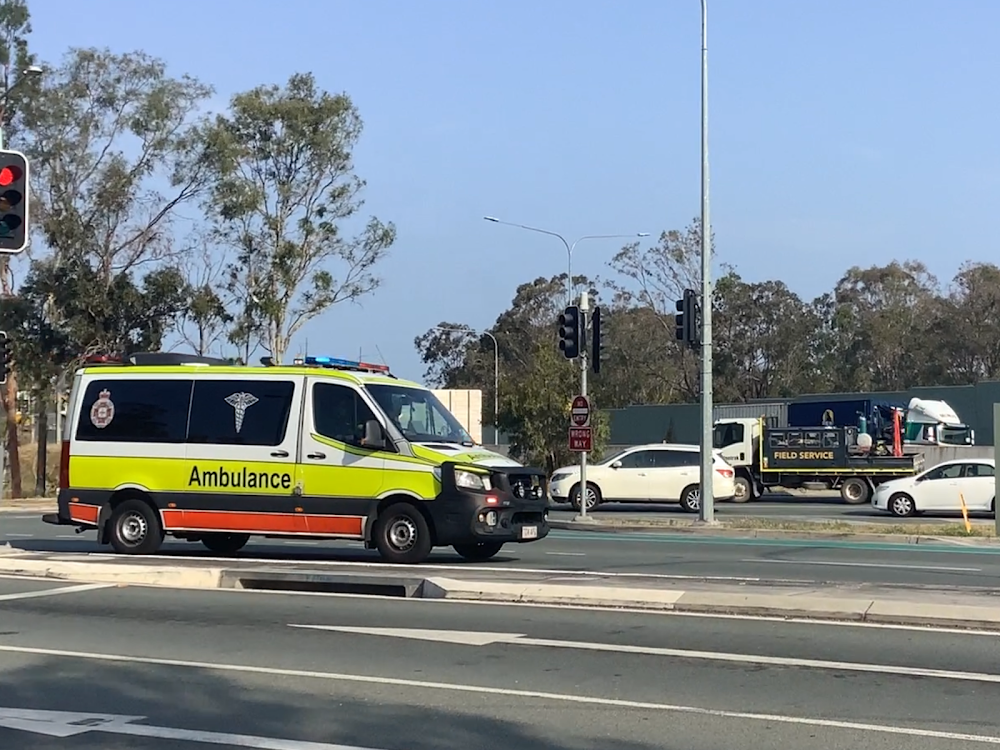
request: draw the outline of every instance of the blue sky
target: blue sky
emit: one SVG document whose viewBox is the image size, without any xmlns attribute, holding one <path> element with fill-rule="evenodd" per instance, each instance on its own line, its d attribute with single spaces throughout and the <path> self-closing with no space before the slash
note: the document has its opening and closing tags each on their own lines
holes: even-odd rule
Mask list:
<svg viewBox="0 0 1000 750">
<path fill-rule="evenodd" d="M 145 50 L 168 61 L 172 74 L 191 73 L 216 86 L 220 104 L 235 92 L 263 83 L 282 83 L 294 71 L 312 71 L 327 90 L 349 92 L 367 124 L 356 158 L 359 174 L 368 181 L 366 210 L 396 223 L 400 238 L 382 269 L 385 285 L 362 305 L 336 307 L 303 331 L 311 353 L 386 359 L 401 376 L 421 377 L 412 338 L 443 319 L 486 328 L 508 304 L 518 283 L 565 270 L 565 252 L 556 239 L 486 223 L 483 214 L 551 229 L 567 236 L 681 229 L 699 212 L 700 0 L 283 0 L 176 0 L 165 4 L 123 0 L 31 0 L 34 50 L 51 61 L 71 45 Z M 841 0 L 835 4 L 791 0 L 709 0 L 710 130 L 712 217 L 719 260 L 734 265 L 748 279 L 780 278 L 806 298 L 828 290 L 847 267 L 916 257 L 946 282 L 964 259 L 997 261 L 995 217 L 1000 200 L 1000 151 L 996 89 L 1000 4 L 989 0 Z M 581 243 L 574 259 L 575 272 L 605 275 L 618 241 Z"/>
</svg>

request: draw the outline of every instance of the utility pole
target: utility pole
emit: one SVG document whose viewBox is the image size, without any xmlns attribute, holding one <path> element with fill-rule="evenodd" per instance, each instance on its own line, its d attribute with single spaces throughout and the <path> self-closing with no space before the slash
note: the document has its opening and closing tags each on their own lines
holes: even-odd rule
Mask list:
<svg viewBox="0 0 1000 750">
<path fill-rule="evenodd" d="M 699 517 L 701 522 L 714 523 L 713 408 L 713 350 L 712 327 L 711 248 L 711 232 L 709 194 L 708 123 L 707 9 L 707 0 L 702 0 L 702 46 L 701 81 L 702 96 L 701 139 L 701 259 L 702 263 L 701 324 L 701 416 L 702 420 Z"/>
</svg>

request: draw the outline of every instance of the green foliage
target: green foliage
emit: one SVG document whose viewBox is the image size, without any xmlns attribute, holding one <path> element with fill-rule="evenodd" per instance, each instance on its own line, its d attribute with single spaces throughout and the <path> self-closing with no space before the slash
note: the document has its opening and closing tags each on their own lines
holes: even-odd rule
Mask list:
<svg viewBox="0 0 1000 750">
<path fill-rule="evenodd" d="M 206 164 L 212 175 L 212 189 L 204 207 L 214 221 L 219 242 L 236 253 L 229 273 L 229 288 L 242 307 L 233 335 L 234 342 L 243 344 L 249 357 L 252 339 L 257 336 L 276 361 L 281 361 L 291 339 L 301 326 L 336 304 L 356 300 L 374 291 L 381 282 L 374 269 L 395 240 L 395 227 L 371 218 L 356 237 L 346 236 L 343 225 L 355 216 L 364 204 L 359 197 L 365 183 L 354 174 L 353 151 L 362 131 L 362 121 L 348 95 L 319 91 L 312 74 L 294 74 L 283 88 L 264 85 L 233 97 L 228 115 L 220 115 L 204 132 Z"/>
<path fill-rule="evenodd" d="M 827 294 L 805 301 L 780 280 L 746 281 L 734 268 L 726 267 L 713 288 L 714 396 L 719 403 L 822 392 L 904 390 L 917 386 L 963 384 L 1000 377 L 1000 268 L 991 264 L 965 264 L 944 291 L 921 263 L 909 261 L 847 270 Z M 606 359 L 599 375 L 590 377 L 591 401 L 598 410 L 632 405 L 694 402 L 698 395 L 698 356 L 676 342 L 674 327 L 675 303 L 686 287 L 700 289 L 700 226 L 696 220 L 686 230 L 664 232 L 654 246 L 627 245 L 610 260 L 616 277 L 603 286 L 608 301 L 602 303 Z M 569 400 L 578 391 L 579 373 L 557 352 L 555 326 L 563 302 L 562 277 L 521 284 L 509 309 L 501 314 L 491 329 L 500 343 L 500 425 L 518 458 L 549 467 L 568 462 L 566 450 Z M 460 323 L 441 324 L 462 332 L 429 331 L 414 342 L 427 368 L 426 380 L 444 387 L 492 389 L 492 348 L 488 339 L 477 336 Z M 665 424 L 665 439 L 670 441 L 674 426 Z M 596 287 L 590 294 L 596 305 L 602 297 Z"/>
</svg>

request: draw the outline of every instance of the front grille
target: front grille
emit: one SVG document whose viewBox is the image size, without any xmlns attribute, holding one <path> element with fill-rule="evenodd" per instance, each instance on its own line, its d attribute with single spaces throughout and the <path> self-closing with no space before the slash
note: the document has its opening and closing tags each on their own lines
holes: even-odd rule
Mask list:
<svg viewBox="0 0 1000 750">
<path fill-rule="evenodd" d="M 544 476 L 537 474 L 508 474 L 508 480 L 510 484 L 512 493 L 519 499 L 541 499 L 546 497 L 547 491 L 546 482 Z"/>
</svg>

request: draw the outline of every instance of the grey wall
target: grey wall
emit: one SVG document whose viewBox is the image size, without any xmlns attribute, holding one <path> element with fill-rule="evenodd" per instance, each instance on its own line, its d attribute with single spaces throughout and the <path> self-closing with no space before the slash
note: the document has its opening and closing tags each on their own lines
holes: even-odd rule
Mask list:
<svg viewBox="0 0 1000 750">
<path fill-rule="evenodd" d="M 1000 381 L 985 381 L 975 385 L 914 388 L 908 391 L 869 393 L 811 394 L 796 398 L 795 401 L 805 401 L 873 399 L 906 403 L 913 397 L 946 401 L 953 407 L 963 421 L 971 425 L 975 431 L 977 445 L 992 446 L 994 442 L 993 405 L 1000 402 Z M 700 438 L 700 406 L 696 404 L 640 405 L 609 411 L 611 426 L 611 444 L 630 445 L 662 441 L 668 438 L 676 442 L 697 443 Z M 773 403 L 779 399 L 769 399 L 764 403 Z"/>
</svg>

